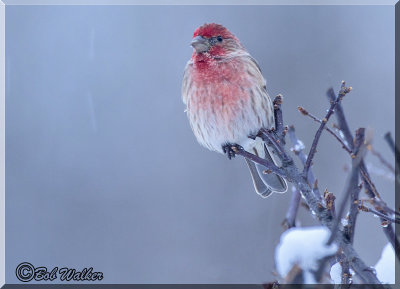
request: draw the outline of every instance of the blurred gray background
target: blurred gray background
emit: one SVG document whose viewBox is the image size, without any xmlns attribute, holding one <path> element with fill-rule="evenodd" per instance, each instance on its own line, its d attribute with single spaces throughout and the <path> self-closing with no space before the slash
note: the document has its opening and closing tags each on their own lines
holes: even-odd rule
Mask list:
<svg viewBox="0 0 400 289">
<path fill-rule="evenodd" d="M 82 268 L 91 267 L 104 273 L 103 283 L 258 283 L 274 280 L 274 249 L 279 240 L 291 192 L 262 199 L 255 193 L 244 161 L 240 157 L 230 162 L 226 157 L 200 147 L 193 136 L 185 114 L 180 92 L 183 69 L 192 52 L 189 42 L 196 27 L 206 22 L 218 22 L 228 27 L 258 61 L 267 80 L 269 95 L 284 94 L 284 123 L 295 124 L 298 135 L 309 148 L 318 125 L 298 113 L 297 106 L 301 105 L 321 118 L 329 105 L 324 93 L 331 86 L 338 90 L 342 78 L 355 88 L 343 102 L 352 131 L 362 125 L 375 131 L 374 148 L 393 164 L 393 157 L 382 137 L 388 131 L 394 132 L 394 7 L 386 6 L 6 6 L 6 283 L 19 282 L 15 276 L 15 267 L 25 260 L 36 266 Z M 314 169 L 322 191 L 326 188 L 340 198 L 346 179 L 345 166 L 349 164 L 349 156 L 332 137 L 324 133 L 314 163 Z M 355 247 L 369 265 L 375 265 L 386 242 L 377 218 L 371 214 L 361 213 L 356 229 Z M 382 164 L 369 154 L 366 161 L 372 168 L 372 176 L 382 196 L 390 205 L 394 204 L 394 184 L 390 176 L 381 176 Z M 300 208 L 299 219 L 302 225 L 317 225 L 305 208 Z"/>
</svg>

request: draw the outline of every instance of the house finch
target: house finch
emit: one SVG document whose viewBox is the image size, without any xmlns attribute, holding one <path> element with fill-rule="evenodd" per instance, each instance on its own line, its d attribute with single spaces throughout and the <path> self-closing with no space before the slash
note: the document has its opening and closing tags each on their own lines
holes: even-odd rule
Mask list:
<svg viewBox="0 0 400 289">
<path fill-rule="evenodd" d="M 182 95 L 191 127 L 199 143 L 208 149 L 225 154 L 230 158 L 235 156 L 233 147 L 238 145 L 260 157 L 274 161 L 268 149 L 260 138 L 255 137 L 261 128 L 274 128 L 274 114 L 272 102 L 266 91 L 266 82 L 257 63 L 233 34 L 221 25 L 212 23 L 203 25 L 195 30 L 191 44 L 194 49 L 192 57 L 188 62 L 185 68 L 182 89 Z M 265 167 L 246 159 L 251 173 L 256 192 L 263 197 L 267 197 L 273 192 L 284 193 L 287 189 L 287 185 L 284 179 L 275 174 L 265 174 Z"/>
</svg>

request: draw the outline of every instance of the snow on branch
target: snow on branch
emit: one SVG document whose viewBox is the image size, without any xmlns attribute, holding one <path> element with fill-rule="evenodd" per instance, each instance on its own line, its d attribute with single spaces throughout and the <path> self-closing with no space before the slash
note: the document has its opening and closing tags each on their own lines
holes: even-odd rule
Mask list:
<svg viewBox="0 0 400 289">
<path fill-rule="evenodd" d="M 394 250 L 390 243 L 388 243 L 384 248 L 382 251 L 381 257 L 375 266 L 375 268 L 377 275 L 379 279 L 382 283 L 391 284 L 395 284 L 395 255 Z"/>
<path fill-rule="evenodd" d="M 276 249 L 276 264 L 283 283 L 322 283 L 325 276 L 329 276 L 329 272 L 341 270 L 341 282 L 348 284 L 354 281 L 351 277 L 353 271 L 360 283 L 368 284 L 372 287 L 376 287 L 381 283 L 372 267 L 368 266 L 357 253 L 353 246 L 356 218 L 360 210 L 359 195 L 362 184 L 368 196 L 374 211 L 379 212 L 379 216 L 384 223 L 383 230 L 393 248 L 399 248 L 399 242 L 394 233 L 392 225 L 394 210 L 389 208 L 380 196 L 370 176 L 363 159 L 366 153 L 371 150 L 369 146 L 370 138 L 363 127 L 357 130 L 354 139 L 347 122 L 341 102 L 346 94 L 352 90 L 343 80 L 337 97 L 334 93 L 333 88 L 329 89 L 327 94 L 331 105 L 322 119 L 318 119 L 303 108 L 299 108 L 300 112 L 310 117 L 319 124 L 307 157 L 304 152 L 305 146 L 297 137 L 293 126 L 284 126 L 282 107 L 283 98 L 280 94 L 274 99 L 275 121 L 275 129 L 261 129 L 257 136 L 262 138 L 267 145 L 273 147 L 280 159 L 280 166 L 246 151 L 240 145 L 233 148 L 235 153 L 262 165 L 266 167 L 265 173 L 274 173 L 283 177 L 293 185 L 292 196 L 284 224 L 289 229 L 282 236 L 280 245 Z M 312 171 L 312 165 L 322 131 L 328 131 L 350 155 L 352 162 L 352 168 L 347 183 L 344 188 L 345 200 L 335 211 L 335 197 L 333 193 L 326 191 L 323 196 L 319 191 L 317 179 Z M 296 228 L 296 217 L 301 197 L 314 217 L 320 222 L 321 228 Z M 336 128 L 338 133 L 327 127 L 327 123 L 333 114 L 337 120 Z M 339 261 L 341 267 L 331 268 L 333 253 Z M 292 145 L 290 151 L 286 147 L 285 135 L 289 135 Z M 303 167 L 298 167 L 293 160 L 293 154 L 300 159 Z M 350 206 L 344 225 L 342 219 L 348 202 Z M 380 288 L 387 285 L 379 285 Z"/>
<path fill-rule="evenodd" d="M 322 226 L 318 227 L 293 228 L 286 231 L 281 235 L 280 244 L 276 247 L 275 256 L 275 261 L 278 273 L 282 276 L 288 276 L 291 271 L 297 267 L 302 269 L 299 272 L 298 280 L 302 280 L 306 284 L 314 284 L 319 283 L 316 277 L 316 273 L 318 270 L 320 265 L 320 261 L 326 257 L 330 257 L 335 255 L 338 249 L 337 244 L 326 245 L 327 241 L 331 233 L 328 228 Z"/>
</svg>

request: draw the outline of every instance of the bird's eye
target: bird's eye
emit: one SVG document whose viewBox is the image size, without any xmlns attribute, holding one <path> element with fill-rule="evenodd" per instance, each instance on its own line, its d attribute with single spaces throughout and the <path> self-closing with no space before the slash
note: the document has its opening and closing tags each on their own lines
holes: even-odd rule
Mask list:
<svg viewBox="0 0 400 289">
<path fill-rule="evenodd" d="M 217 39 L 220 43 L 221 42 L 223 41 L 223 38 L 220 36 L 218 36 Z"/>
</svg>

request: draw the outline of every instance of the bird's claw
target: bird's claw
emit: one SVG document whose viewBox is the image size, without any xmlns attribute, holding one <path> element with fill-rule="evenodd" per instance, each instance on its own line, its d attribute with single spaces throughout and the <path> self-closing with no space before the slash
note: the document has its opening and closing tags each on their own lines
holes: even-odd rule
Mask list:
<svg viewBox="0 0 400 289">
<path fill-rule="evenodd" d="M 224 153 L 227 154 L 228 158 L 231 159 L 235 157 L 237 152 L 240 150 L 244 150 L 243 149 L 240 145 L 234 144 L 226 144 L 222 146 L 222 148 Z"/>
</svg>

